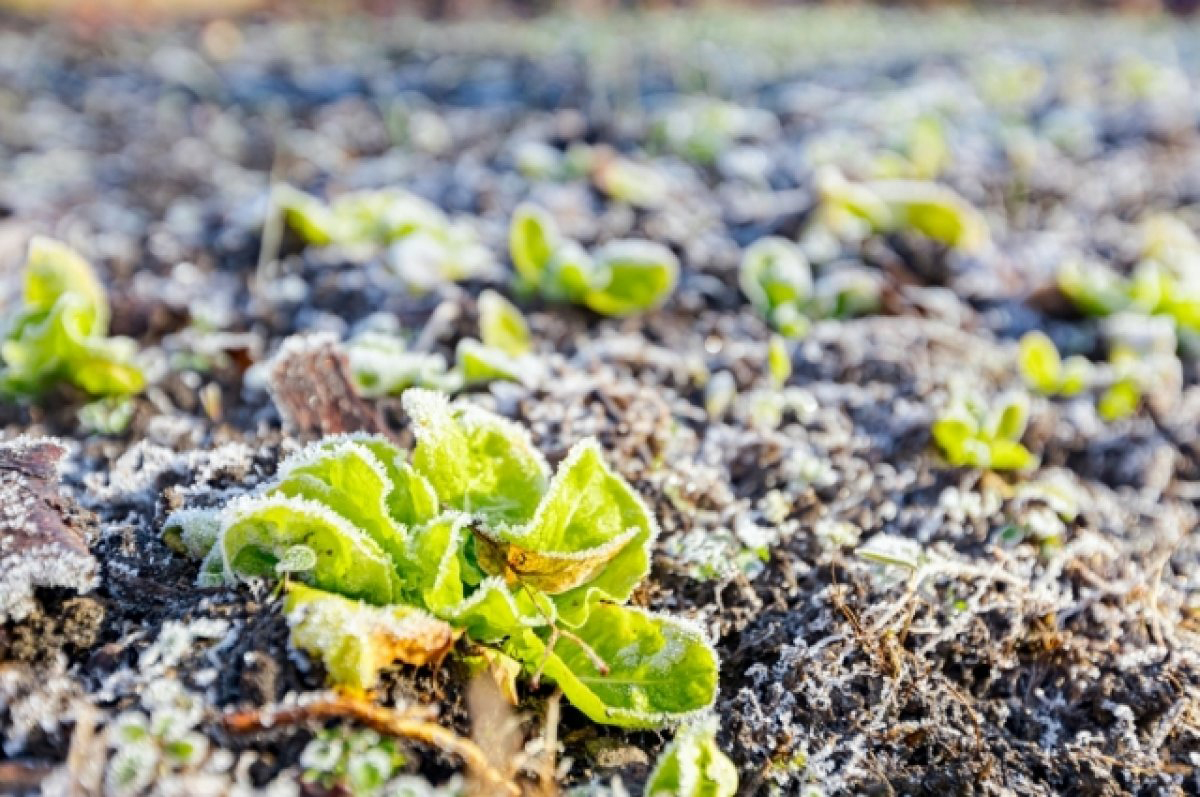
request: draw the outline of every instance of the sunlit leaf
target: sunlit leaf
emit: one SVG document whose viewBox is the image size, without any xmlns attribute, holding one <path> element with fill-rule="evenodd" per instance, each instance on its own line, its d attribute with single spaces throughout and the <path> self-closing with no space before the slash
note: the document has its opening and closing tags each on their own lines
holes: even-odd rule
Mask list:
<svg viewBox="0 0 1200 797">
<path fill-rule="evenodd" d="M 1044 394 L 1052 394 L 1058 391 L 1062 378 L 1062 361 L 1057 349 L 1048 336 L 1038 331 L 1032 331 L 1023 336 L 1020 341 L 1018 355 L 1018 367 L 1026 384 Z"/>
<path fill-rule="evenodd" d="M 518 357 L 531 351 L 531 335 L 527 324 L 519 309 L 497 292 L 490 290 L 484 290 L 478 300 L 480 337 L 484 345 L 498 349 L 513 357 Z"/>
<path fill-rule="evenodd" d="M 595 266 L 598 274 L 597 287 L 584 296 L 584 303 L 595 312 L 611 316 L 627 316 L 654 308 L 662 304 L 674 289 L 678 278 L 679 262 L 669 248 L 655 242 L 639 240 L 621 240 L 608 243 L 595 253 Z"/>
<path fill-rule="evenodd" d="M 470 513 L 479 513 L 498 522 L 521 523 L 531 518 L 546 488 L 549 468 L 523 428 L 498 416 L 471 405 L 450 405 L 443 395 L 420 389 L 410 389 L 403 395 L 403 406 L 413 422 L 417 440 L 412 459 L 414 468 L 428 480 L 445 506 Z"/>
<path fill-rule="evenodd" d="M 365 396 L 397 395 L 412 386 L 433 387 L 445 387 L 450 380 L 447 363 L 443 355 L 408 351 L 403 340 L 395 336 L 376 333 L 365 333 L 350 340 L 344 347 L 350 372 L 358 391 Z"/>
<path fill-rule="evenodd" d="M 510 228 L 510 255 L 518 275 L 533 286 L 541 283 L 545 272 L 560 242 L 560 235 L 553 219 L 547 211 L 530 203 L 523 203 L 515 209 Z"/>
<path fill-rule="evenodd" d="M 591 649 L 590 653 L 569 637 L 560 637 L 548 655 L 545 648 L 551 632 L 548 628 L 525 630 L 507 646 L 509 653 L 534 669 L 545 659 L 543 673 L 558 685 L 573 705 L 594 721 L 631 728 L 654 728 L 686 720 L 710 708 L 716 695 L 718 671 L 716 655 L 702 630 L 681 620 L 630 607 L 599 603 L 575 633 Z M 608 673 L 602 672 L 593 656 L 604 662 Z"/>
<path fill-rule="evenodd" d="M 226 509 L 222 518 L 222 529 L 218 543 L 226 573 L 237 578 L 274 578 L 276 565 L 288 549 L 295 545 L 306 545 L 318 553 L 316 566 L 300 578 L 313 586 L 376 604 L 385 604 L 392 601 L 398 589 L 391 559 L 372 538 L 324 505 L 312 500 L 276 495 L 247 497 L 237 500 Z"/>
<path fill-rule="evenodd" d="M 1136 412 L 1142 398 L 1142 391 L 1136 380 L 1131 378 L 1125 378 L 1117 381 L 1106 389 L 1100 396 L 1097 407 L 1100 417 L 1109 422 L 1122 420 L 1131 416 Z"/>
<path fill-rule="evenodd" d="M 24 302 L 31 312 L 49 312 L 64 294 L 74 294 L 80 296 L 84 317 L 81 323 L 83 335 L 102 337 L 107 333 L 110 313 L 106 292 L 91 266 L 84 258 L 68 246 L 55 240 L 41 236 L 35 236 L 30 240 L 25 268 Z"/>
<path fill-rule="evenodd" d="M 811 298 L 813 280 L 810 267 L 799 247 L 789 240 L 777 237 L 761 238 L 749 246 L 743 254 L 739 272 L 739 283 L 743 293 L 759 312 L 769 318 L 780 307 L 787 306 L 799 309 Z"/>
<path fill-rule="evenodd" d="M 768 368 L 772 381 L 776 387 L 783 387 L 792 374 L 792 365 L 791 354 L 788 349 L 786 342 L 779 335 L 772 335 L 768 345 Z"/>
<path fill-rule="evenodd" d="M 530 378 L 535 367 L 521 358 L 515 357 L 502 349 L 486 345 L 472 338 L 462 338 L 456 348 L 456 365 L 466 386 L 484 384 L 496 381 L 506 381 L 524 383 Z"/>
</svg>

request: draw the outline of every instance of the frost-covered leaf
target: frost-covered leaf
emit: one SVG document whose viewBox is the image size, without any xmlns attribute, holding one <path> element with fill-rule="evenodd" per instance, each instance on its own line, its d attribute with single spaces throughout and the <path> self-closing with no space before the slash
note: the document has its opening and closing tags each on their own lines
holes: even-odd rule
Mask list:
<svg viewBox="0 0 1200 797">
<path fill-rule="evenodd" d="M 347 361 L 355 386 L 361 395 L 371 397 L 387 395 L 398 395 L 411 386 L 434 387 L 445 387 L 451 379 L 445 357 L 439 354 L 409 351 L 402 339 L 396 336 L 376 333 L 366 333 L 349 340 L 344 348 Z"/>
<path fill-rule="evenodd" d="M 527 590 L 512 591 L 499 577 L 483 579 L 471 593 L 458 604 L 445 608 L 437 613 L 465 632 L 474 640 L 486 643 L 498 643 L 530 628 L 546 625 L 554 616 L 553 605 L 543 596 L 536 597 Z"/>
<path fill-rule="evenodd" d="M 517 307 L 497 292 L 490 290 L 484 290 L 478 300 L 480 337 L 484 345 L 500 350 L 513 357 L 518 357 L 531 351 L 531 335 L 525 319 Z"/>
<path fill-rule="evenodd" d="M 421 389 L 411 389 L 403 395 L 404 409 L 412 420 L 417 439 L 412 461 L 414 468 L 428 480 L 445 506 L 470 513 L 478 513 L 496 522 L 521 523 L 531 518 L 546 488 L 548 466 L 521 426 L 469 404 L 450 405 L 444 395 Z"/>
<path fill-rule="evenodd" d="M 377 435 L 357 434 L 347 438 L 364 446 L 373 453 L 386 472 L 391 488 L 386 497 L 389 512 L 394 520 L 410 529 L 428 522 L 438 515 L 439 509 L 438 497 L 433 488 L 425 478 L 416 472 L 410 464 L 405 461 L 406 454 L 387 439 Z"/>
<path fill-rule="evenodd" d="M 542 293 L 549 299 L 579 302 L 590 292 L 601 287 L 603 276 L 599 272 L 591 255 L 575 241 L 564 241 L 555 249 L 549 262 L 541 288 Z"/>
<path fill-rule="evenodd" d="M 41 587 L 63 587 L 86 592 L 97 584 L 97 563 L 90 553 L 84 536 L 63 514 L 65 499 L 58 492 L 60 462 L 67 452 L 64 446 L 52 439 L 20 437 L 0 444 L 0 534 L 0 620 L 23 618 L 31 608 L 34 589 Z"/>
<path fill-rule="evenodd" d="M 717 746 L 715 738 L 717 727 L 715 718 L 710 717 L 679 728 L 674 740 L 664 749 L 649 777 L 644 791 L 645 797 L 734 797 L 738 787 L 738 775 L 735 765 Z"/>
<path fill-rule="evenodd" d="M 392 518 L 387 499 L 393 487 L 387 470 L 370 449 L 351 439 L 336 438 L 311 444 L 281 464 L 275 483 L 264 493 L 269 496 L 281 495 L 305 500 L 319 504 L 334 513 L 373 540 L 394 560 L 402 556 L 406 542 L 404 528 Z"/>
<path fill-rule="evenodd" d="M 595 312 L 610 316 L 627 316 L 652 309 L 662 304 L 674 289 L 678 277 L 679 263 L 672 251 L 661 244 L 643 240 L 618 240 L 604 245 L 595 255 L 596 287 L 584 296 L 584 303 Z"/>
<path fill-rule="evenodd" d="M 495 381 L 526 382 L 531 368 L 523 358 L 516 357 L 497 347 L 489 346 L 471 338 L 462 338 L 456 348 L 456 366 L 461 374 L 464 386 L 487 384 Z"/>
<path fill-rule="evenodd" d="M 219 548 L 226 574 L 240 578 L 275 578 L 275 567 L 288 549 L 296 545 L 306 545 L 318 553 L 315 567 L 299 578 L 320 589 L 378 604 L 390 603 L 399 591 L 392 561 L 375 540 L 321 503 L 303 498 L 274 495 L 244 497 L 230 504 L 223 514 Z"/>
<path fill-rule="evenodd" d="M 868 561 L 878 564 L 903 568 L 912 571 L 917 570 L 926 560 L 925 550 L 918 541 L 896 535 L 883 533 L 874 535 L 868 542 L 856 549 L 855 554 Z"/>
<path fill-rule="evenodd" d="M 986 221 L 977 210 L 953 190 L 931 182 L 902 180 L 872 182 L 869 187 L 887 206 L 891 215 L 891 228 L 896 229 L 911 229 L 949 247 L 969 252 L 978 250 L 989 241 L 989 233 Z"/>
<path fill-rule="evenodd" d="M 217 540 L 221 529 L 221 511 L 216 508 L 190 508 L 174 511 L 163 524 L 163 540 L 171 549 L 197 559 L 202 559 L 209 554 Z"/>
<path fill-rule="evenodd" d="M 561 238 L 554 220 L 546 210 L 530 203 L 523 203 L 515 209 L 510 228 L 510 255 L 518 275 L 530 285 L 538 285 L 543 281 L 546 270 Z"/>
<path fill-rule="evenodd" d="M 789 306 L 799 312 L 811 297 L 813 285 L 811 269 L 800 248 L 789 240 L 778 237 L 766 237 L 755 242 L 744 251 L 739 272 L 739 282 L 742 292 L 756 309 L 767 318 L 772 318 L 780 307 Z"/>
<path fill-rule="evenodd" d="M 561 636 L 547 656 L 545 647 L 551 633 L 550 629 L 526 630 L 507 647 L 531 669 L 545 659 L 544 674 L 557 683 L 571 703 L 593 721 L 632 728 L 652 728 L 683 721 L 709 708 L 715 699 L 718 682 L 718 664 L 716 655 L 702 630 L 684 621 L 630 607 L 599 603 L 575 633 L 591 650 L 591 655 L 574 640 Z M 592 653 L 607 665 L 608 673 L 600 671 Z"/>
<path fill-rule="evenodd" d="M 364 690 L 376 685 L 381 670 L 397 661 L 418 666 L 439 660 L 449 652 L 458 636 L 451 626 L 413 607 L 395 604 L 384 607 L 378 607 L 298 584 L 291 584 L 288 589 L 285 610 L 290 627 L 292 645 L 321 660 L 332 682 L 340 686 Z"/>
<path fill-rule="evenodd" d="M 524 526 L 502 526 L 477 529 L 476 549 L 480 566 L 489 573 L 520 581 L 555 597 L 561 619 L 571 626 L 585 621 L 590 604 L 601 599 L 624 603 L 649 570 L 649 551 L 658 529 L 641 499 L 624 480 L 607 466 L 597 443 L 589 439 L 577 444 L 560 466 L 533 519 Z"/>
</svg>

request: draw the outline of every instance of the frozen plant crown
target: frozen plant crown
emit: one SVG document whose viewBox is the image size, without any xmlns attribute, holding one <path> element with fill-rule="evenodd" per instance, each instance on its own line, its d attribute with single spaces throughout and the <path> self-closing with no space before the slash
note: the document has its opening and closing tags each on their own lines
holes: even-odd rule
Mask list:
<svg viewBox="0 0 1200 797">
<path fill-rule="evenodd" d="M 287 604 L 295 645 L 322 657 L 333 680 L 364 689 L 375 682 L 379 668 L 396 659 L 420 665 L 445 653 L 460 633 L 519 662 L 527 672 L 553 679 L 576 707 L 596 721 L 630 727 L 652 727 L 675 722 L 708 708 L 716 695 L 717 659 L 702 630 L 680 619 L 624 605 L 648 572 L 657 525 L 639 496 L 605 462 L 595 441 L 577 443 L 554 475 L 522 427 L 478 407 L 448 401 L 442 394 L 415 388 L 402 396 L 418 440 L 410 460 L 388 440 L 366 436 L 337 437 L 314 443 L 284 464 L 273 484 L 216 512 L 178 512 L 166 522 L 167 539 L 196 555 L 208 545 L 202 579 L 274 578 L 284 569 L 305 586 L 292 586 Z"/>
</svg>

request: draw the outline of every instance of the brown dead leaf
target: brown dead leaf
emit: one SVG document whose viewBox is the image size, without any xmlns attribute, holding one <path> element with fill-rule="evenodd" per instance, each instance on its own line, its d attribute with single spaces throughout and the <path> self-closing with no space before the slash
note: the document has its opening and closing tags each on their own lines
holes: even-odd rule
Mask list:
<svg viewBox="0 0 1200 797">
<path fill-rule="evenodd" d="M 94 587 L 97 580 L 97 563 L 90 553 L 84 536 L 68 517 L 74 506 L 58 492 L 59 464 L 67 452 L 63 445 L 51 439 L 22 437 L 0 444 L 0 618 L 23 619 L 31 609 L 34 590 L 40 587 L 66 587 L 85 592 Z"/>
<path fill-rule="evenodd" d="M 358 432 L 389 434 L 381 413 L 357 393 L 351 380 L 345 356 L 331 337 L 323 335 L 289 337 L 269 364 L 269 385 L 276 405 L 285 423 L 295 428 L 298 432 L 325 435 Z"/>
</svg>

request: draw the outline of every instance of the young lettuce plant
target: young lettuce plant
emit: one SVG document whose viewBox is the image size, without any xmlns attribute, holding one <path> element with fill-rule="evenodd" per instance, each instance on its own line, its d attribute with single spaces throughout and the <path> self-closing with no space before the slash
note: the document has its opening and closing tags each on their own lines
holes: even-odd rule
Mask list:
<svg viewBox="0 0 1200 797">
<path fill-rule="evenodd" d="M 338 197 L 328 204 L 291 186 L 281 185 L 274 189 L 272 197 L 286 224 L 309 244 L 320 246 L 335 244 L 346 247 L 391 248 L 391 263 L 408 284 L 425 290 L 440 282 L 457 282 L 487 273 L 493 265 L 491 255 L 467 226 L 451 220 L 437 207 L 423 198 L 397 188 L 351 192 Z"/>
<path fill-rule="evenodd" d="M 69 383 L 91 396 L 119 396 L 138 393 L 146 384 L 142 370 L 133 362 L 137 345 L 128 338 L 107 336 L 111 311 L 104 289 L 88 262 L 66 245 L 44 237 L 35 237 L 30 244 L 25 269 L 22 303 L 6 312 L 0 329 L 0 396 L 39 396 L 60 383 Z"/>
<path fill-rule="evenodd" d="M 811 318 L 845 318 L 868 314 L 877 310 L 881 301 L 881 288 L 879 280 L 868 272 L 851 268 L 839 268 L 826 273 L 814 282 L 809 264 L 800 247 L 787 239 L 772 236 L 755 241 L 744 252 L 739 272 L 739 283 L 743 293 L 760 314 L 783 336 L 793 339 L 803 337 L 809 328 Z"/>
<path fill-rule="evenodd" d="M 1021 470 L 1035 466 L 1038 460 L 1020 441 L 1027 424 L 1029 412 L 1029 399 L 1025 394 L 1013 392 L 1002 397 L 989 409 L 978 398 L 971 396 L 960 396 L 953 399 L 947 411 L 932 424 L 932 436 L 948 461 L 954 466 L 989 468 L 995 470 Z"/>
<path fill-rule="evenodd" d="M 932 182 L 913 180 L 881 180 L 859 183 L 849 182 L 836 168 L 828 167 L 817 175 L 817 186 L 821 204 L 819 214 L 821 221 L 843 238 L 858 239 L 873 234 L 915 231 L 947 247 L 966 252 L 975 252 L 985 246 L 990 239 L 986 221 L 978 211 L 953 190 Z"/>
<path fill-rule="evenodd" d="M 679 264 L 674 254 L 666 247 L 651 241 L 630 239 L 609 242 L 590 255 L 578 243 L 562 236 L 551 216 L 543 209 L 527 203 L 517 207 L 510 228 L 510 254 L 520 282 L 551 300 L 581 304 L 602 315 L 620 317 L 635 315 L 658 307 L 669 297 L 678 280 Z"/>
<path fill-rule="evenodd" d="M 637 728 L 676 723 L 710 707 L 717 688 L 717 659 L 702 630 L 681 619 L 624 605 L 647 573 L 658 525 L 638 495 L 605 462 L 595 441 L 578 443 L 553 475 L 522 427 L 471 405 L 451 404 L 439 393 L 413 387 L 402 395 L 418 441 L 410 458 L 384 439 L 364 436 L 337 437 L 313 444 L 284 464 L 273 483 L 216 511 L 183 510 L 167 520 L 165 533 L 196 554 L 211 540 L 201 572 L 231 581 L 276 578 L 278 563 L 299 545 L 312 549 L 311 568 L 294 573 L 286 606 L 295 644 L 323 659 L 332 680 L 353 687 L 370 688 L 389 659 L 421 665 L 448 650 L 447 634 L 460 635 L 518 663 L 536 684 L 544 676 L 556 682 L 576 708 L 597 722 Z"/>
</svg>

